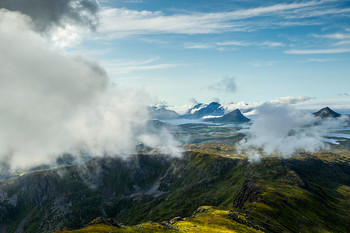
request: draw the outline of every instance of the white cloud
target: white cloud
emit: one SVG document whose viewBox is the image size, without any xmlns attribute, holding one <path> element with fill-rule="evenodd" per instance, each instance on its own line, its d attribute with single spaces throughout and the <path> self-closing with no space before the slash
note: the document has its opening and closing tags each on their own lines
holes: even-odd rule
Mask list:
<svg viewBox="0 0 350 233">
<path fill-rule="evenodd" d="M 338 46 L 343 45 L 350 44 L 350 40 L 346 40 L 344 41 L 340 41 L 334 44 L 334 46 Z"/>
<path fill-rule="evenodd" d="M 290 21 L 287 18 L 292 15 L 297 19 L 299 14 L 304 14 L 299 18 L 304 18 L 306 12 L 311 12 L 329 1 L 307 1 L 309 2 L 275 4 L 275 5 L 246 9 L 228 12 L 204 13 L 197 12 L 188 14 L 179 14 L 167 15 L 160 11 L 140 11 L 121 8 L 102 8 L 99 14 L 100 22 L 100 26 L 98 30 L 102 35 L 98 39 L 110 39 L 123 37 L 133 35 L 150 34 L 167 33 L 190 34 L 197 34 L 218 33 L 226 31 L 246 31 L 257 30 L 263 28 L 267 28 L 292 25 L 301 24 L 309 24 L 304 19 L 302 22 Z M 266 19 L 256 20 L 249 20 L 261 16 L 268 16 L 280 18 L 272 23 Z M 270 43 L 266 46 L 283 46 L 280 44 Z M 299 12 L 294 10 L 301 10 Z"/>
<path fill-rule="evenodd" d="M 284 97 L 279 97 L 273 100 L 267 101 L 268 104 L 281 105 L 289 104 L 290 105 L 297 109 L 305 111 L 312 111 L 314 112 L 318 110 L 327 106 L 335 110 L 347 110 L 348 113 L 350 113 L 350 96 L 349 98 L 345 91 L 341 98 L 340 97 L 328 99 L 322 98 L 313 98 L 305 96 L 293 97 L 288 96 Z M 245 113 L 243 114 L 248 114 L 253 115 L 257 114 L 256 109 L 260 106 L 264 104 L 264 102 L 245 102 L 243 101 L 239 102 L 227 101 L 221 104 L 224 108 L 226 113 L 234 110 L 239 109 Z M 184 113 L 190 108 L 199 102 L 195 102 L 191 105 L 175 106 L 167 107 L 180 113 Z"/>
<path fill-rule="evenodd" d="M 251 43 L 243 41 L 227 41 L 223 42 L 217 42 L 216 44 L 220 46 L 247 46 L 251 45 Z"/>
<path fill-rule="evenodd" d="M 311 98 L 309 97 L 304 96 L 294 97 L 287 96 L 285 97 L 280 97 L 270 101 L 269 102 L 273 104 L 294 104 L 311 100 Z"/>
<path fill-rule="evenodd" d="M 209 44 L 202 44 L 194 43 L 196 44 L 192 43 L 188 43 L 184 45 L 184 48 L 191 49 L 206 49 L 213 48 L 213 46 Z"/>
<path fill-rule="evenodd" d="M 346 45 L 350 43 L 350 34 L 346 33 L 332 33 L 334 34 L 329 34 L 319 35 L 315 34 L 314 36 L 320 38 L 326 38 L 336 40 L 338 40 L 338 42 L 333 44 L 333 46 L 337 46 Z M 347 31 L 346 29 L 345 31 Z"/>
<path fill-rule="evenodd" d="M 319 62 L 319 63 L 332 61 L 336 61 L 339 59 L 327 59 L 315 58 L 311 58 L 306 61 L 308 62 Z"/>
<path fill-rule="evenodd" d="M 313 35 L 317 37 L 322 37 L 332 39 L 341 40 L 346 39 L 350 39 L 350 34 L 336 33 L 332 34 L 320 35 Z"/>
<path fill-rule="evenodd" d="M 296 104 L 295 107 L 299 109 L 311 110 L 314 111 L 318 110 L 327 106 L 333 109 L 334 110 L 347 110 L 348 113 L 350 113 L 350 97 L 338 97 L 336 98 L 313 98 L 306 102 L 301 102 Z M 346 90 L 344 90 L 344 93 L 346 93 Z"/>
<path fill-rule="evenodd" d="M 261 102 L 237 102 L 237 103 L 230 101 L 229 101 L 222 104 L 227 112 L 234 111 L 232 110 L 239 109 L 244 111 L 248 110 L 255 109 L 265 103 Z M 312 98 L 304 96 L 294 97 L 287 96 L 285 97 L 279 97 L 275 99 L 268 101 L 268 103 L 273 104 L 293 104 L 293 105 L 301 103 L 309 102 Z"/>
<path fill-rule="evenodd" d="M 82 35 L 85 31 L 81 28 L 73 25 L 66 25 L 64 28 L 60 27 L 56 28 L 50 33 L 51 39 L 56 47 L 60 48 L 61 49 L 75 46 L 82 42 L 83 38 Z"/>
<path fill-rule="evenodd" d="M 284 51 L 284 53 L 289 54 L 307 55 L 312 54 L 331 54 L 344 53 L 348 53 L 350 52 L 350 48 L 340 48 L 338 49 L 324 49 L 306 50 L 296 50 L 298 49 Z"/>
<path fill-rule="evenodd" d="M 162 129 L 158 132 L 153 134 L 149 133 L 144 134 L 139 137 L 140 141 L 147 146 L 154 148 L 157 148 L 161 153 L 165 154 L 169 154 L 176 157 L 181 157 L 182 153 L 182 149 L 180 148 L 180 144 L 173 137 L 164 127 L 163 129 Z"/>
<path fill-rule="evenodd" d="M 258 42 L 238 41 L 222 41 L 224 42 L 208 43 L 186 43 L 183 48 L 194 49 L 217 49 L 221 51 L 227 50 L 228 47 L 244 47 L 248 46 L 267 47 L 281 47 L 285 46 L 283 43 L 279 42 L 266 41 L 262 42 Z"/>
<path fill-rule="evenodd" d="M 186 113 L 188 109 L 192 108 L 195 105 L 186 104 L 188 105 L 172 106 L 167 106 L 167 109 L 172 110 L 178 113 L 179 114 L 184 114 Z"/>
<path fill-rule="evenodd" d="M 145 129 L 148 117 L 146 106 L 148 102 L 148 95 L 138 90 L 120 90 L 108 85 L 109 80 L 104 70 L 96 63 L 61 53 L 52 49 L 45 38 L 30 29 L 31 22 L 29 18 L 17 12 L 11 12 L 0 9 L 0 74 L 0 123 L 1 127 L 0 136 L 0 160 L 8 162 L 14 167 L 26 167 L 50 162 L 63 153 L 71 153 L 75 155 L 82 153 L 88 153 L 94 156 L 114 155 L 119 156 L 128 156 L 134 149 L 138 142 L 138 136 L 148 134 Z M 171 137 L 167 137 L 166 141 L 159 139 L 158 145 L 163 142 L 162 147 L 169 147 L 173 152 L 175 143 L 171 141 Z"/>
<path fill-rule="evenodd" d="M 333 0 L 326 1 L 328 0 L 325 1 L 320 1 L 320 6 L 312 9 L 308 8 L 304 8 L 293 10 L 295 11 L 290 13 L 292 14 L 287 15 L 286 18 L 291 19 L 299 19 L 317 17 L 328 15 L 330 17 L 335 16 L 336 14 L 337 17 L 342 16 L 348 17 L 348 13 L 350 12 L 350 8 L 334 8 L 332 7 L 332 3 L 337 2 Z M 329 3 L 331 4 L 326 4 Z"/>
<path fill-rule="evenodd" d="M 102 61 L 103 66 L 111 77 L 116 77 L 124 74 L 128 74 L 134 72 L 143 71 L 156 70 L 165 69 L 169 69 L 175 67 L 181 66 L 182 64 L 157 63 L 155 62 L 159 59 L 157 58 L 150 58 L 152 59 L 127 61 L 115 60 Z"/>
<path fill-rule="evenodd" d="M 328 147 L 322 142 L 322 136 L 331 129 L 338 127 L 343 124 L 342 119 L 329 119 L 320 121 L 312 115 L 308 114 L 286 105 L 275 105 L 270 103 L 268 104 L 264 104 L 257 108 L 258 114 L 256 118 L 253 122 L 248 132 L 247 139 L 241 142 L 240 149 L 246 153 L 251 161 L 257 161 L 263 156 L 272 156 L 291 157 L 297 150 L 301 150 L 310 152 L 314 152 Z M 263 155 L 258 150 L 258 148 L 263 148 Z"/>
<path fill-rule="evenodd" d="M 284 44 L 280 42 L 266 41 L 259 44 L 262 46 L 273 47 L 282 47 L 286 46 Z"/>
<path fill-rule="evenodd" d="M 228 101 L 222 104 L 225 109 L 226 114 L 227 113 L 232 111 L 236 109 L 239 109 L 243 111 L 250 110 L 255 108 L 261 105 L 263 103 L 259 102 L 246 102 L 240 101 L 242 102 L 236 102 Z"/>
</svg>

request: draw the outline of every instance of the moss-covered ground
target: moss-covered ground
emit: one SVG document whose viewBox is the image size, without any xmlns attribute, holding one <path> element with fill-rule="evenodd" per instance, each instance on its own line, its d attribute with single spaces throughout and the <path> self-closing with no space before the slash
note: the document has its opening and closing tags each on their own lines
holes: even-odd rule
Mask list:
<svg viewBox="0 0 350 233">
<path fill-rule="evenodd" d="M 73 231 L 63 231 L 59 233 L 67 233 L 71 232 L 78 233 L 92 232 L 101 233 L 108 232 L 112 233 L 147 232 L 185 232 L 189 233 L 193 232 L 210 233 L 224 233 L 247 232 L 260 232 L 243 224 L 241 224 L 236 222 L 231 219 L 228 214 L 228 210 L 224 208 L 215 208 L 208 206 L 204 206 L 197 209 L 197 213 L 193 216 L 189 218 L 181 219 L 172 223 L 162 223 L 164 224 L 150 222 L 128 227 L 115 227 L 107 225 L 99 224 L 95 224 L 91 225 L 79 230 Z"/>
</svg>

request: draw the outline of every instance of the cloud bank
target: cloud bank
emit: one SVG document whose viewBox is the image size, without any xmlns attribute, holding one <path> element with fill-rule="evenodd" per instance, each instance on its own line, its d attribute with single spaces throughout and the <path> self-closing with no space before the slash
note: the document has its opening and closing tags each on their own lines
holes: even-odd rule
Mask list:
<svg viewBox="0 0 350 233">
<path fill-rule="evenodd" d="M 42 0 L 2 0 L 0 3 L 0 7 L 12 11 L 17 11 L 31 18 L 33 23 L 36 30 L 41 31 L 47 31 L 52 29 L 52 27 L 59 27 L 63 26 L 68 23 L 71 24 L 77 24 L 87 26 L 91 28 L 95 28 L 97 26 L 98 22 L 97 14 L 99 6 L 96 0 L 56 0 L 52 1 Z"/>
<path fill-rule="evenodd" d="M 166 148 L 179 154 L 174 148 L 175 144 L 170 134 L 163 133 L 157 141 L 158 134 L 152 135 L 155 139 L 150 143 L 146 140 L 140 140 L 148 134 L 146 127 L 148 116 L 146 108 L 148 96 L 140 91 L 126 90 L 124 91 L 110 85 L 105 71 L 97 64 L 79 57 L 69 56 L 52 49 L 45 38 L 31 29 L 32 22 L 30 18 L 20 13 L 0 9 L 0 68 L 0 113 L 0 160 L 9 162 L 12 167 L 28 167 L 52 161 L 59 155 L 66 153 L 70 153 L 75 155 L 86 154 L 97 156 L 111 155 L 126 156 L 133 152 L 137 143 L 142 142 Z"/>
<path fill-rule="evenodd" d="M 286 158 L 291 157 L 297 150 L 301 150 L 309 152 L 315 152 L 319 150 L 326 149 L 327 145 L 322 140 L 322 136 L 331 129 L 341 126 L 343 123 L 342 119 L 327 119 L 322 121 L 311 114 L 308 114 L 295 109 L 293 107 L 286 105 L 278 105 L 270 103 L 265 103 L 257 108 L 258 116 L 253 122 L 247 136 L 247 140 L 241 141 L 240 148 L 241 152 L 246 153 L 250 161 L 259 161 L 262 156 L 278 156 Z M 258 151 L 260 147 L 263 151 Z"/>
</svg>

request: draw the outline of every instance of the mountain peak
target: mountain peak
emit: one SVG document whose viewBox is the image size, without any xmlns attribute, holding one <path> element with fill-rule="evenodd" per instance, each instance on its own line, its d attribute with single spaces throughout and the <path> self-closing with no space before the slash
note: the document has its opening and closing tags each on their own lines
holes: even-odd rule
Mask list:
<svg viewBox="0 0 350 233">
<path fill-rule="evenodd" d="M 334 111 L 330 108 L 327 106 L 328 107 L 323 108 L 318 111 L 314 113 L 313 113 L 316 117 L 325 118 L 331 117 L 334 118 L 339 117 L 342 115 Z"/>
<path fill-rule="evenodd" d="M 221 117 L 215 118 L 211 118 L 207 119 L 207 121 L 225 123 L 232 122 L 239 123 L 248 122 L 251 120 L 249 119 L 243 115 L 239 109 L 235 109 L 235 110 L 228 113 Z"/>
<path fill-rule="evenodd" d="M 183 116 L 186 118 L 195 119 L 199 119 L 206 116 L 220 116 L 224 115 L 225 110 L 224 109 L 218 102 L 211 102 L 211 103 L 207 105 L 205 104 L 198 104 L 192 108 L 188 110 L 186 114 Z"/>
</svg>

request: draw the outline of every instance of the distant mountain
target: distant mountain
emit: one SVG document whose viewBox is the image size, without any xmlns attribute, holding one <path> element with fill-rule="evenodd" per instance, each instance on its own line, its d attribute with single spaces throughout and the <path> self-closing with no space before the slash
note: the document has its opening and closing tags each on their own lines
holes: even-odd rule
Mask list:
<svg viewBox="0 0 350 233">
<path fill-rule="evenodd" d="M 201 109 L 206 107 L 208 105 L 201 103 L 199 103 L 197 104 L 191 108 L 187 110 L 187 112 L 183 115 L 181 116 L 184 118 L 189 118 L 196 112 Z"/>
<path fill-rule="evenodd" d="M 319 117 L 323 119 L 324 118 L 333 117 L 331 118 L 336 118 L 341 116 L 342 115 L 334 111 L 328 107 L 325 107 L 314 113 L 312 114 L 315 115 L 317 117 Z"/>
<path fill-rule="evenodd" d="M 191 114 L 192 114 L 202 108 L 206 107 L 208 105 L 206 105 L 202 103 L 199 103 L 197 104 L 191 108 L 187 110 L 186 114 L 184 115 Z"/>
<path fill-rule="evenodd" d="M 195 119 L 199 119 L 205 116 L 220 116 L 224 115 L 225 111 L 223 107 L 218 103 L 217 102 L 213 102 L 208 105 L 202 104 L 203 103 L 195 105 L 193 108 L 189 109 L 185 115 L 183 116 L 184 118 Z"/>
<path fill-rule="evenodd" d="M 248 122 L 251 120 L 249 119 L 243 115 L 239 109 L 237 109 L 233 111 L 228 113 L 221 117 L 215 118 L 211 118 L 204 120 L 206 121 L 220 123 L 239 123 Z"/>
<path fill-rule="evenodd" d="M 180 117 L 180 115 L 174 111 L 173 110 L 169 110 L 164 106 L 150 106 L 148 109 L 150 114 L 153 119 L 158 119 L 162 120 L 167 119 L 176 119 Z"/>
</svg>

